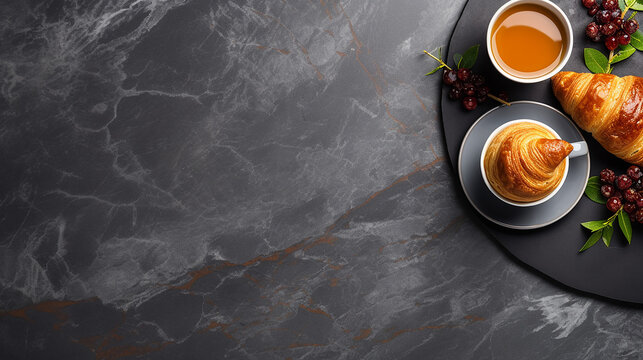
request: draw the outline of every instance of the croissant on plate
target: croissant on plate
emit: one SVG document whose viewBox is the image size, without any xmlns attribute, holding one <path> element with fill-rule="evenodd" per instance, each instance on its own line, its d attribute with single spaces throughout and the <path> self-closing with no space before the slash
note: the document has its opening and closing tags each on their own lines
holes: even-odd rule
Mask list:
<svg viewBox="0 0 643 360">
<path fill-rule="evenodd" d="M 552 192 L 562 180 L 564 175 L 566 157 L 573 150 L 573 146 L 564 140 L 556 139 L 554 135 L 542 126 L 529 122 L 519 122 L 504 129 L 493 138 L 485 154 L 484 161 L 485 174 L 489 183 L 496 192 L 505 198 L 518 202 L 530 202 L 540 200 Z"/>
<path fill-rule="evenodd" d="M 594 138 L 609 152 L 627 162 L 643 166 L 643 120 L 643 78 L 634 76 L 619 77 L 611 74 L 597 74 L 566 72 L 560 72 L 552 77 L 552 85 L 554 93 L 564 109 L 572 118 L 580 128 L 591 133 Z"/>
</svg>

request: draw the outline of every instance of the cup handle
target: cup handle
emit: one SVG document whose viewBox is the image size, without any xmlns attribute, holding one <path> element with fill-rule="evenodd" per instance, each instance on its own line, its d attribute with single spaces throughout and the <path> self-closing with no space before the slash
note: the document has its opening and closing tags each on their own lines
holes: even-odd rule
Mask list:
<svg viewBox="0 0 643 360">
<path fill-rule="evenodd" d="M 588 153 L 588 146 L 586 142 L 584 141 L 578 141 L 580 142 L 575 142 L 571 144 L 573 148 L 572 152 L 568 155 L 569 158 L 573 158 L 577 157 L 582 156 Z"/>
</svg>

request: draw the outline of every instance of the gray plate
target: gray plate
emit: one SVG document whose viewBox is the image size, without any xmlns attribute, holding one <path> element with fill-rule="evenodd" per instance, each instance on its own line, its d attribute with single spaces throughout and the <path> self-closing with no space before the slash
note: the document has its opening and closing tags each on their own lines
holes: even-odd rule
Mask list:
<svg viewBox="0 0 643 360">
<path fill-rule="evenodd" d="M 510 106 L 499 106 L 489 111 L 476 120 L 465 135 L 460 149 L 458 163 L 458 171 L 461 184 L 466 196 L 473 206 L 482 216 L 495 223 L 512 229 L 532 229 L 546 226 L 564 217 L 578 202 L 582 196 L 589 177 L 590 167 L 590 160 L 589 153 L 569 160 L 569 172 L 562 187 L 554 197 L 542 204 L 529 207 L 518 207 L 507 204 L 493 195 L 483 181 L 480 166 L 480 158 L 483 145 L 490 134 L 499 126 L 509 121 L 520 119 L 530 119 L 539 121 L 550 126 L 565 140 L 569 142 L 584 141 L 583 136 L 569 118 L 557 110 L 545 104 L 529 101 L 516 101 Z"/>
</svg>

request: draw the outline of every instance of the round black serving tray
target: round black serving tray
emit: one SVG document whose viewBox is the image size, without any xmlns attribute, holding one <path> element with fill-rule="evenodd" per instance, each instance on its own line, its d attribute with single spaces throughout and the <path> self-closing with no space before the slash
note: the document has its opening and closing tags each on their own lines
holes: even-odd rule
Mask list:
<svg viewBox="0 0 643 360">
<path fill-rule="evenodd" d="M 574 209 L 557 222 L 542 228 L 530 230 L 514 230 L 494 224 L 473 210 L 489 233 L 512 254 L 523 262 L 550 277 L 572 288 L 610 298 L 635 303 L 643 303 L 643 225 L 634 225 L 634 236 L 629 246 L 619 230 L 615 230 L 610 248 L 606 248 L 601 242 L 583 253 L 577 253 L 588 237 L 589 232 L 581 227 L 580 222 L 604 219 L 610 215 L 604 206 L 595 203 L 583 196 Z M 474 71 L 484 74 L 492 91 L 504 90 L 512 100 L 527 100 L 541 102 L 562 110 L 551 89 L 550 81 L 533 84 L 520 84 L 504 79 L 495 69 L 488 58 L 485 39 L 488 23 L 495 12 L 506 0 L 487 0 L 483 1 L 468 1 L 455 28 L 448 47 L 448 63 L 452 65 L 454 53 L 463 53 L 469 46 L 480 44 L 479 56 Z M 443 127 L 449 156 L 453 169 L 457 171 L 459 150 L 467 130 L 481 115 L 497 105 L 494 101 L 489 100 L 471 112 L 465 111 L 458 102 L 449 100 L 445 86 L 441 100 Z M 568 16 L 574 30 L 574 45 L 571 57 L 563 71 L 588 72 L 583 59 L 583 47 L 595 47 L 606 54 L 605 46 L 585 40 L 584 29 L 590 19 L 580 1 L 574 0 L 554 1 Z M 624 173 L 628 165 L 607 152 L 587 133 L 583 132 L 591 153 L 591 175 L 597 175 L 604 167 L 610 167 L 618 173 Z M 643 67 L 643 53 L 637 52 L 632 57 L 616 65 L 613 73 L 620 76 L 637 75 Z M 462 200 L 470 206 L 463 195 Z"/>
</svg>

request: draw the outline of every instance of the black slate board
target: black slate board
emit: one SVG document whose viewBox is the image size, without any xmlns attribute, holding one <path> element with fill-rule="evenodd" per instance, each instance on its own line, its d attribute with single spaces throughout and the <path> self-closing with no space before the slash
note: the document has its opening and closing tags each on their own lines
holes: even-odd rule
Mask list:
<svg viewBox="0 0 643 360">
<path fill-rule="evenodd" d="M 626 302 L 643 303 L 643 226 L 634 224 L 634 237 L 631 245 L 627 245 L 625 238 L 616 229 L 610 249 L 600 243 L 580 255 L 578 251 L 590 234 L 580 226 L 581 222 L 606 218 L 610 215 L 606 209 L 583 196 L 575 208 L 561 220 L 549 226 L 534 230 L 512 230 L 493 224 L 479 216 L 484 226 L 499 243 L 520 260 L 559 282 L 579 290 Z M 487 0 L 483 1 L 468 1 L 452 35 L 448 49 L 449 65 L 453 62 L 453 54 L 463 52 L 471 45 L 480 44 L 479 56 L 474 70 L 485 75 L 493 91 L 503 90 L 507 92 L 511 100 L 532 100 L 548 104 L 563 111 L 552 92 L 549 81 L 533 84 L 518 84 L 505 79 L 495 70 L 488 57 L 485 42 L 486 29 L 492 16 L 506 0 Z M 441 100 L 443 127 L 449 156 L 453 169 L 457 169 L 457 158 L 462 140 L 467 130 L 476 119 L 497 104 L 489 100 L 471 112 L 464 111 L 458 102 L 450 101 L 444 87 Z M 604 46 L 585 40 L 584 28 L 590 19 L 580 1 L 575 0 L 553 1 L 569 16 L 574 32 L 574 49 L 564 71 L 588 72 L 583 63 L 583 47 L 594 47 L 606 53 Z M 591 175 L 597 175 L 602 168 L 609 167 L 618 172 L 624 172 L 629 165 L 606 152 L 588 133 L 583 133 L 589 145 L 591 157 Z M 629 59 L 615 66 L 613 73 L 620 76 L 640 74 L 643 67 L 643 53 L 637 52 Z"/>
</svg>

